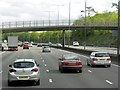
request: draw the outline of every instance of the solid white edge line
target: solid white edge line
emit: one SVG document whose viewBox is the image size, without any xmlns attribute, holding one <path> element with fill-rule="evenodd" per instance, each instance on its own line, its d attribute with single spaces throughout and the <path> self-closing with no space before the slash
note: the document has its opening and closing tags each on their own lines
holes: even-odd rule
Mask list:
<svg viewBox="0 0 120 90">
<path fill-rule="evenodd" d="M 120 67 L 120 66 L 115 64 L 110 64 L 117 67 Z"/>
<path fill-rule="evenodd" d="M 6 52 L 4 51 L 5 52 L 1 52 L 0 55 Z"/>
<path fill-rule="evenodd" d="M 108 80 L 106 80 L 107 83 L 111 85 L 114 84 Z"/>
<path fill-rule="evenodd" d="M 1 74 L 3 71 L 0 71 Z"/>
<path fill-rule="evenodd" d="M 49 79 L 49 83 L 52 83 L 54 81 L 51 79 Z"/>
</svg>

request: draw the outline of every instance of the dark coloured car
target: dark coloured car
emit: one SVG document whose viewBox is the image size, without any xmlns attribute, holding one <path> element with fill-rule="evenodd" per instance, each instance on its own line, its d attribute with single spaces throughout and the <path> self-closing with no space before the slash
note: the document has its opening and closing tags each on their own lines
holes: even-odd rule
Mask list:
<svg viewBox="0 0 120 90">
<path fill-rule="evenodd" d="M 80 72 L 81 73 L 82 73 L 82 69 L 83 65 L 81 61 L 80 62 L 80 57 L 78 55 L 74 54 L 65 54 L 67 55 L 63 55 L 62 58 L 59 59 L 59 69 L 62 73 L 64 70 L 75 70 Z"/>
<path fill-rule="evenodd" d="M 23 47 L 23 49 L 29 49 L 29 45 L 28 44 L 24 44 Z"/>
</svg>

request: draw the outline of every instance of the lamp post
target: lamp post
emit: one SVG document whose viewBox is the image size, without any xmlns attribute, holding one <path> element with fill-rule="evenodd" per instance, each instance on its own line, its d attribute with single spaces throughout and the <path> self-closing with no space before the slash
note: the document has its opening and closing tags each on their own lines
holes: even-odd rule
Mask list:
<svg viewBox="0 0 120 90">
<path fill-rule="evenodd" d="M 44 11 L 42 12 L 47 12 L 48 14 L 48 16 L 49 26 L 52 24 L 50 23 L 51 17 L 50 19 L 51 12 L 55 12 L 53 11 Z M 48 30 L 48 42 L 50 42 L 50 32 Z"/>
<path fill-rule="evenodd" d="M 94 11 L 95 12 L 93 8 L 91 7 L 87 7 L 87 3 L 86 0 L 85 1 L 85 10 L 80 11 L 85 13 L 84 26 L 85 26 L 84 39 L 84 51 L 86 48 L 86 39 L 87 41 L 86 37 L 87 33 L 86 26 L 87 26 L 86 19 L 86 15 L 87 17 L 86 12 L 88 11 L 88 16 L 90 13 L 90 11 Z M 87 10 L 87 9 L 88 9 L 89 10 Z"/>
<path fill-rule="evenodd" d="M 120 34 L 119 36 L 120 32 L 120 0 L 118 0 L 118 33 L 117 38 L 118 36 L 117 45 L 117 51 L 118 63 L 120 59 L 120 54 L 119 56 L 120 52 L 119 54 L 120 48 Z"/>
<path fill-rule="evenodd" d="M 85 11 L 81 10 L 83 11 L 80 11 L 85 13 L 84 26 L 85 26 L 84 39 L 84 51 L 86 48 L 86 31 L 87 33 L 86 28 L 86 5 L 87 7 L 86 3 L 87 5 L 86 0 L 85 1 Z"/>
<path fill-rule="evenodd" d="M 70 14 L 71 16 L 71 4 L 70 0 L 69 1 L 69 31 L 70 29 L 70 25 L 71 19 Z M 70 35 L 69 36 L 69 41 L 68 48 L 70 44 Z M 69 34 L 71 33 L 67 33 Z"/>
<path fill-rule="evenodd" d="M 61 6 L 65 6 L 63 5 L 54 5 L 58 7 L 58 26 L 59 24 L 59 7 Z"/>
</svg>

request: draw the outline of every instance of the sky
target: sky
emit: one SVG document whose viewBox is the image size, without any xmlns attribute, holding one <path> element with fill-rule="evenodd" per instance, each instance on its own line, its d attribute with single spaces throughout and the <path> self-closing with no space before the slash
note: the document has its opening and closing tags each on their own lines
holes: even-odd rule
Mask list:
<svg viewBox="0 0 120 90">
<path fill-rule="evenodd" d="M 21 21 L 38 20 L 57 20 L 58 18 L 58 6 L 59 8 L 59 20 L 66 19 L 64 20 L 68 20 L 69 18 L 69 1 L 71 2 L 70 9 L 70 17 L 72 20 L 77 19 L 81 16 L 84 16 L 84 13 L 81 13 L 82 10 L 85 10 L 85 0 L 0 0 L 0 22 L 17 21 Z M 114 8 L 111 8 L 112 4 L 112 2 L 116 3 L 119 1 L 117 0 L 86 0 L 87 4 L 87 7 L 91 7 L 95 9 L 94 10 L 100 13 L 101 13 L 107 10 L 108 11 L 114 11 L 116 10 L 115 6 Z"/>
</svg>

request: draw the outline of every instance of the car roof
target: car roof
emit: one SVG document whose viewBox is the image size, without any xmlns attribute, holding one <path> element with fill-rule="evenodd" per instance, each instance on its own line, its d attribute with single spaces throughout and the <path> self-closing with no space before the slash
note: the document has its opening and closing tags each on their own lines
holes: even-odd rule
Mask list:
<svg viewBox="0 0 120 90">
<path fill-rule="evenodd" d="M 93 54 L 100 53 L 109 53 L 107 52 L 92 52 Z"/>
<path fill-rule="evenodd" d="M 34 62 L 34 59 L 18 59 L 13 62 L 21 62 L 25 61 L 30 62 Z"/>
</svg>

